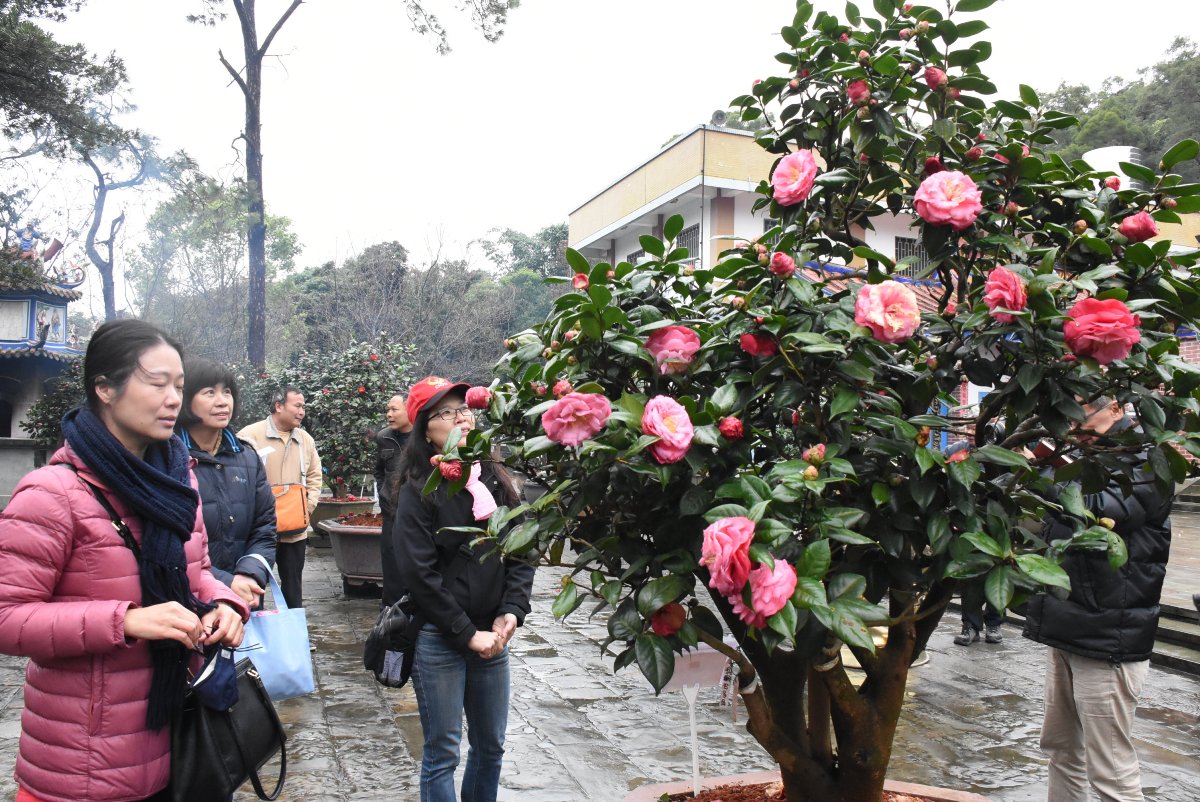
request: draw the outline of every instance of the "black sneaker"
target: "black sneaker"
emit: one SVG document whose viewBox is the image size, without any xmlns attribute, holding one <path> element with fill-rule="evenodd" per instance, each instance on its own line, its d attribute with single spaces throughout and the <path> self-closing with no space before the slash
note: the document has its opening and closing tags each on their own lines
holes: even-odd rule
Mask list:
<svg viewBox="0 0 1200 802">
<path fill-rule="evenodd" d="M 992 626 L 990 625 L 985 627 L 985 643 L 992 644 L 1001 643 L 1003 640 L 1003 634 L 1000 625 Z"/>
<path fill-rule="evenodd" d="M 980 632 L 969 624 L 963 623 L 961 635 L 955 636 L 953 642 L 957 645 L 964 646 L 968 646 L 980 639 Z"/>
</svg>

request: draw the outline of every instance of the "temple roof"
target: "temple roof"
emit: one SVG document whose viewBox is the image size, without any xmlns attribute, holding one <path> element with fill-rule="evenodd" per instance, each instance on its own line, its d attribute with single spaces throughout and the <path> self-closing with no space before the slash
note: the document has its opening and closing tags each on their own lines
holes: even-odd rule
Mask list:
<svg viewBox="0 0 1200 802">
<path fill-rule="evenodd" d="M 11 345 L 5 344 L 0 344 L 0 359 L 33 358 L 40 357 L 62 362 L 69 362 L 81 357 L 83 352 L 72 349 L 59 347 L 53 350 L 46 348 L 37 348 L 24 344 Z"/>
</svg>

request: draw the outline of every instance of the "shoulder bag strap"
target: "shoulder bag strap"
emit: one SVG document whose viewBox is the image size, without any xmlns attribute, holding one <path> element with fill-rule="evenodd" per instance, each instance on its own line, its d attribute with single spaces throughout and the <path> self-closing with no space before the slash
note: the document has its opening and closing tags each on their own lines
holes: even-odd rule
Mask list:
<svg viewBox="0 0 1200 802">
<path fill-rule="evenodd" d="M 60 463 L 65 467 L 73 472 L 89 489 L 108 514 L 114 528 L 124 543 L 133 553 L 136 559 L 140 560 L 140 547 L 134 538 L 130 529 L 101 490 L 94 484 L 82 476 L 74 465 L 67 463 Z"/>
</svg>

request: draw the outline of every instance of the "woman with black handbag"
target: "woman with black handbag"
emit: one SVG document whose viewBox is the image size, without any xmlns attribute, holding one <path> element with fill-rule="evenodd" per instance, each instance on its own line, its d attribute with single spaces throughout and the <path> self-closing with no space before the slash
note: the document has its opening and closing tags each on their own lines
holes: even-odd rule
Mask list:
<svg viewBox="0 0 1200 802">
<path fill-rule="evenodd" d="M 185 364 L 185 382 L 183 402 L 176 425 L 177 432 L 195 461 L 194 470 L 199 488 L 213 574 L 242 598 L 252 610 L 259 608 L 268 583 L 267 566 L 275 564 L 276 542 L 275 504 L 262 462 L 251 445 L 238 439 L 229 427 L 236 413 L 238 389 L 235 377 L 229 368 L 208 359 L 189 359 Z"/>
<path fill-rule="evenodd" d="M 464 435 L 474 427 L 474 415 L 465 402 L 466 384 L 455 384 L 438 377 L 429 377 L 416 384 L 408 394 L 407 414 L 414 427 L 403 452 L 393 537 L 401 581 L 414 606 L 414 615 L 425 622 L 416 637 L 412 676 L 424 737 L 420 782 L 420 802 L 456 802 L 454 777 L 465 715 L 470 746 L 463 778 L 461 799 L 465 802 L 494 802 L 497 796 L 510 694 L 507 644 L 528 612 L 534 569 L 530 564 L 495 553 L 491 544 L 471 545 L 471 534 L 444 530 L 448 527 L 480 526 L 496 509 L 496 493 L 511 506 L 517 501 L 512 482 L 502 468 L 491 463 L 470 465 L 465 491 L 450 496 L 444 485 L 427 497 L 421 493 L 431 472 L 431 458 L 442 452 L 453 431 Z"/>
<path fill-rule="evenodd" d="M 66 443 L 46 465 L 22 479 L 0 519 L 0 652 L 28 656 L 21 737 L 15 772 L 20 802 L 98 802 L 165 798 L 171 770 L 169 721 L 182 709 L 189 658 L 201 647 L 217 644 L 239 645 L 248 609 L 243 601 L 210 573 L 204 526 L 187 450 L 172 432 L 180 410 L 184 378 L 180 347 L 157 327 L 130 318 L 104 323 L 91 337 L 84 360 L 85 406 L 69 412 L 62 421 Z"/>
</svg>

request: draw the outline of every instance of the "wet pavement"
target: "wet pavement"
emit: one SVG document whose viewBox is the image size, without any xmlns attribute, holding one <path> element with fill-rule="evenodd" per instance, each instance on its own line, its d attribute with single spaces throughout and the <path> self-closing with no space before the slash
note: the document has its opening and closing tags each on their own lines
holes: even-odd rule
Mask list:
<svg viewBox="0 0 1200 802">
<path fill-rule="evenodd" d="M 533 611 L 511 646 L 513 693 L 500 798 L 503 802 L 616 802 L 637 785 L 690 778 L 687 705 L 678 690 L 656 698 L 636 668 L 613 675 L 611 657 L 602 658 L 598 645 L 606 635 L 601 615 L 589 622 L 585 606 L 563 624 L 548 613 L 564 570 L 539 569 Z M 377 599 L 343 597 L 341 580 L 329 549 L 309 549 L 305 575 L 305 591 L 318 688 L 314 694 L 277 705 L 289 736 L 289 776 L 281 801 L 306 802 L 321 800 L 416 802 L 421 736 L 412 688 L 393 690 L 375 684 L 361 665 L 361 643 L 377 612 Z M 1045 761 L 1038 749 L 1045 650 L 1006 626 L 1003 644 L 957 647 L 952 642 L 959 620 L 950 612 L 929 644 L 930 662 L 912 670 L 906 707 L 896 739 L 891 777 L 976 791 L 998 802 L 1044 800 Z M 1135 724 L 1147 799 L 1169 802 L 1200 800 L 1200 678 L 1152 665 Z M 718 688 L 701 689 L 697 711 L 703 776 L 772 768 L 772 761 L 720 702 Z M 16 789 L 11 776 L 19 733 L 24 659 L 0 656 L 0 797 L 11 799 Z M 1181 586 L 1200 587 L 1200 575 L 1174 578 Z M 243 790 L 235 799 L 250 802 L 255 794 Z"/>
</svg>

